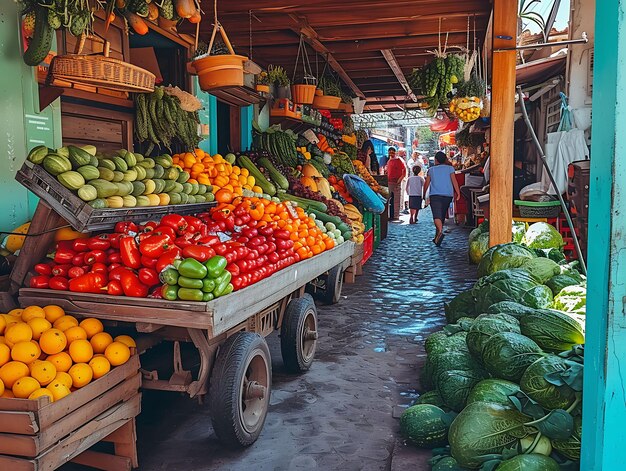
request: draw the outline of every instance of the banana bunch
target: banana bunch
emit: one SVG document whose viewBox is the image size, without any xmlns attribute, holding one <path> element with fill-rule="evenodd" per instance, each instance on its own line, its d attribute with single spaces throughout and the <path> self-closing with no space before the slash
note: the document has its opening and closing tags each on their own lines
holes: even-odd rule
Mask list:
<svg viewBox="0 0 626 471">
<path fill-rule="evenodd" d="M 343 210 L 347 217 L 352 221 L 362 222 L 363 218 L 363 216 L 357 208 L 352 204 L 347 204 L 343 205 Z"/>
<path fill-rule="evenodd" d="M 356 243 L 362 243 L 364 238 L 363 234 L 365 230 L 365 226 L 363 222 L 363 216 L 360 212 L 354 205 L 350 204 L 346 204 L 343 208 L 344 212 L 350 220 L 350 224 L 352 229 L 352 240 Z"/>
</svg>

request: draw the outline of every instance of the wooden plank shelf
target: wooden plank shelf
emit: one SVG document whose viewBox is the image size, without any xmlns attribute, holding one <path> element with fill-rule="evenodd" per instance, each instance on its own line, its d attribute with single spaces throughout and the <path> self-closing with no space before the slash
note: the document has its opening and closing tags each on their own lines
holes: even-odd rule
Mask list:
<svg viewBox="0 0 626 471">
<path fill-rule="evenodd" d="M 312 129 L 318 127 L 318 124 L 309 123 L 305 122 L 300 119 L 290 117 L 282 116 L 270 116 L 270 124 L 276 124 L 280 125 L 283 130 L 290 129 L 297 133 L 300 133 L 308 129 Z"/>
<path fill-rule="evenodd" d="M 259 103 L 265 100 L 264 96 L 259 92 L 251 88 L 244 86 L 239 87 L 228 87 L 213 89 L 208 92 L 219 100 L 233 106 L 243 107 Z"/>
</svg>

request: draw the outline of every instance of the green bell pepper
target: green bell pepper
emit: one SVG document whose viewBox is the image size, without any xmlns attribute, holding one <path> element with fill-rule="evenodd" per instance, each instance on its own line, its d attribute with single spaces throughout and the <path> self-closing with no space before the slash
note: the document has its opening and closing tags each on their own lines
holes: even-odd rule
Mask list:
<svg viewBox="0 0 626 471">
<path fill-rule="evenodd" d="M 174 301 L 178 299 L 178 295 L 179 287 L 176 285 L 171 285 L 165 284 L 162 288 L 161 292 L 162 298 L 170 301 Z"/>
<path fill-rule="evenodd" d="M 206 302 L 210 301 L 214 299 L 214 297 L 213 293 L 209 292 L 205 292 L 203 296 L 203 301 Z"/>
<path fill-rule="evenodd" d="M 203 287 L 203 280 L 199 279 L 191 278 L 183 276 L 178 277 L 178 283 L 180 287 L 185 288 L 202 289 Z"/>
<path fill-rule="evenodd" d="M 204 293 L 200 289 L 184 288 L 178 288 L 178 298 L 182 300 L 191 301 L 202 301 Z"/>
<path fill-rule="evenodd" d="M 159 276 L 161 282 L 165 284 L 173 286 L 177 284 L 178 282 L 179 275 L 178 271 L 173 268 L 168 268 L 163 270 Z"/>
<path fill-rule="evenodd" d="M 202 290 L 206 293 L 212 293 L 216 286 L 216 280 L 215 280 L 208 278 L 204 278 L 206 279 L 202 280 L 203 285 Z"/>
<path fill-rule="evenodd" d="M 180 275 L 190 278 L 199 279 L 204 279 L 207 275 L 207 268 L 203 264 L 192 258 L 187 258 L 180 262 L 176 268 L 177 268 Z"/>
<path fill-rule="evenodd" d="M 216 298 L 226 294 L 225 292 L 231 280 L 231 273 L 227 271 L 217 279 L 216 287 L 213 292 L 213 293 Z"/>
<path fill-rule="evenodd" d="M 211 258 L 205 262 L 204 266 L 205 266 L 208 272 L 208 277 L 215 279 L 221 275 L 225 269 L 227 265 L 227 261 L 225 257 L 218 255 Z"/>
</svg>

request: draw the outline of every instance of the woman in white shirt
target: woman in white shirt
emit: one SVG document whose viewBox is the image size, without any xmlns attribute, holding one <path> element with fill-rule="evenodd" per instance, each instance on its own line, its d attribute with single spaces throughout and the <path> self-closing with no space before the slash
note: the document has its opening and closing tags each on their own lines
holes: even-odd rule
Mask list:
<svg viewBox="0 0 626 471">
<path fill-rule="evenodd" d="M 409 224 L 417 224 L 419 211 L 422 207 L 422 193 L 425 179 L 420 175 L 422 170 L 421 165 L 415 164 L 412 169 L 413 175 L 408 178 L 406 185 L 406 193 L 408 194 L 409 200 L 410 219 Z"/>
</svg>

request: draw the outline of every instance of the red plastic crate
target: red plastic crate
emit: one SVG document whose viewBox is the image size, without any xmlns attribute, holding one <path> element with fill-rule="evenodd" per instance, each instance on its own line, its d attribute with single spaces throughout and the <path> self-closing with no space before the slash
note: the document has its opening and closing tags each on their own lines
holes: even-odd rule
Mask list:
<svg viewBox="0 0 626 471">
<path fill-rule="evenodd" d="M 371 256 L 373 252 L 374 240 L 374 232 L 372 228 L 364 233 L 363 250 L 363 258 L 361 263 L 364 265 Z"/>
</svg>

